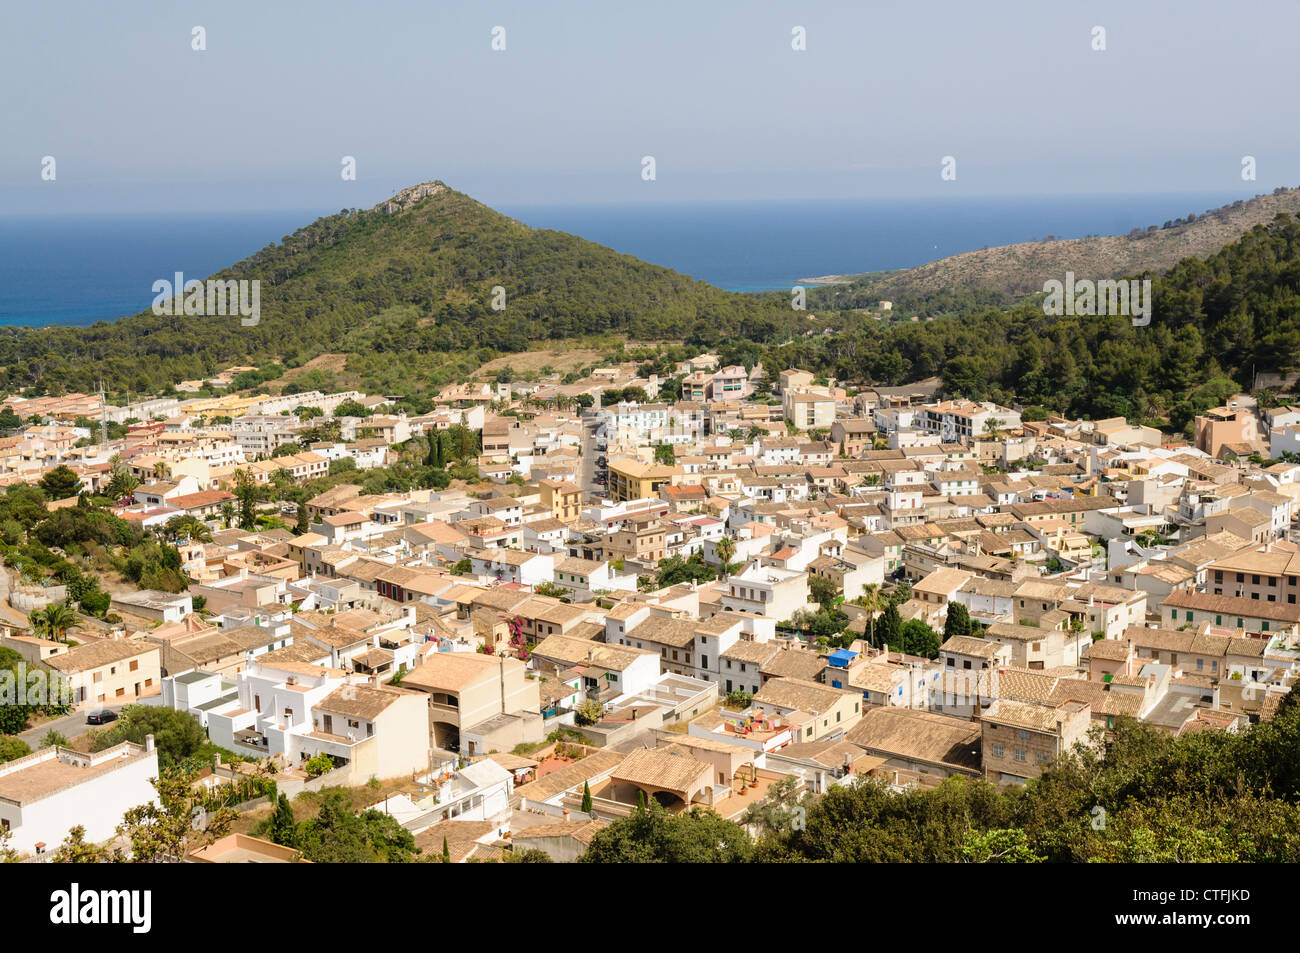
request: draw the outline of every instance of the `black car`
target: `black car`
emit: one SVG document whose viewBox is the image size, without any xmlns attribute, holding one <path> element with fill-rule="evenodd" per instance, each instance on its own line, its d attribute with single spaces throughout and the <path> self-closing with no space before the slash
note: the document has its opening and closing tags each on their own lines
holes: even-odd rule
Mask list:
<svg viewBox="0 0 1300 953">
<path fill-rule="evenodd" d="M 607 459 L 604 455 L 596 457 L 596 463 L 598 467 L 604 468 L 607 463 Z"/>
<path fill-rule="evenodd" d="M 118 719 L 118 714 L 110 709 L 104 709 L 90 712 L 87 716 L 87 724 L 92 725 L 103 725 Z"/>
</svg>

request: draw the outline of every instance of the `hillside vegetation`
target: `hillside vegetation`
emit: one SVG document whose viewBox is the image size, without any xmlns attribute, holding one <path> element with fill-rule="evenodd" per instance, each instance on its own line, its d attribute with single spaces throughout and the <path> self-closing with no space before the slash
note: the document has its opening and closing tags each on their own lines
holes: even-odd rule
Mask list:
<svg viewBox="0 0 1300 953">
<path fill-rule="evenodd" d="M 966 252 L 909 269 L 861 277 L 850 283 L 815 289 L 809 297 L 821 307 L 848 308 L 874 307 L 880 300 L 894 301 L 896 308 L 921 309 L 931 296 L 963 292 L 986 292 L 984 304 L 1040 293 L 1046 279 L 1063 280 L 1067 269 L 1080 278 L 1100 279 L 1151 271 L 1161 273 L 1186 258 L 1205 258 L 1259 225 L 1269 223 L 1279 214 L 1300 215 L 1300 189 L 1281 190 L 1265 195 L 1144 229 L 1136 229 L 1127 235 L 1027 242 Z"/>
<path fill-rule="evenodd" d="M 1075 415 L 1102 417 L 1120 415 L 1185 428 L 1193 414 L 1219 403 L 1227 394 L 1252 385 L 1255 372 L 1283 372 L 1300 367 L 1300 223 L 1285 214 L 1269 225 L 1261 225 L 1204 260 L 1186 259 L 1153 280 L 1154 309 L 1149 327 L 1134 327 L 1128 318 L 1112 316 L 1048 317 L 1036 299 L 1009 309 L 983 308 L 954 319 L 887 324 L 857 315 L 843 315 L 836 333 L 803 338 L 760 354 L 771 373 L 796 365 L 848 380 L 895 385 L 941 375 L 948 393 L 978 399 L 1017 401 Z"/>
<path fill-rule="evenodd" d="M 292 368 L 328 351 L 354 355 L 357 369 L 392 367 L 398 354 L 417 377 L 453 358 L 474 365 L 499 353 L 525 350 L 532 342 L 611 332 L 649 339 L 699 337 L 715 340 L 739 334 L 764 343 L 789 332 L 799 317 L 774 301 L 730 293 L 566 233 L 529 228 L 439 183 L 425 183 L 369 210 L 345 210 L 316 221 L 212 277 L 261 280 L 261 321 L 245 328 L 237 317 L 167 317 L 147 313 L 87 327 L 9 328 L 0 333 L 0 389 L 91 390 L 102 375 L 110 390 L 152 391 L 179 380 L 198 378 L 233 364 L 262 365 L 279 358 Z M 504 289 L 504 311 L 492 308 L 495 287 Z M 393 381 L 418 388 L 420 380 Z"/>
</svg>

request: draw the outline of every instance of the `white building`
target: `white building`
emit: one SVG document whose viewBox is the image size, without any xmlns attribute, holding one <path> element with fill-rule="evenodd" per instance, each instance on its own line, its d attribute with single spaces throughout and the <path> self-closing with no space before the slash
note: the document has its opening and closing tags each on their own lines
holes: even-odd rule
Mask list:
<svg viewBox="0 0 1300 953">
<path fill-rule="evenodd" d="M 789 619 L 796 611 L 807 607 L 809 596 L 807 573 L 793 571 L 751 563 L 740 572 L 729 577 L 727 590 L 720 599 L 725 609 L 765 616 L 779 620 Z"/>
<path fill-rule="evenodd" d="M 83 826 L 87 842 L 98 843 L 111 839 L 126 810 L 149 803 L 160 803 L 149 779 L 159 776 L 158 759 L 151 735 L 143 747 L 127 741 L 91 755 L 54 745 L 0 765 L 0 824 L 12 834 L 8 847 L 27 855 L 56 850 L 74 825 Z"/>
</svg>

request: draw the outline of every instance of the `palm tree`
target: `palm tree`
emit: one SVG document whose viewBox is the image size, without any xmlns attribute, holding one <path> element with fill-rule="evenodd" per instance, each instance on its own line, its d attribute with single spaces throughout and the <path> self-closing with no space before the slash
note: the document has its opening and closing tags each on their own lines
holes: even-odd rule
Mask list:
<svg viewBox="0 0 1300 953">
<path fill-rule="evenodd" d="M 720 573 L 725 575 L 731 560 L 735 553 L 735 543 L 729 536 L 723 536 L 715 543 L 715 548 L 720 564 Z"/>
<path fill-rule="evenodd" d="M 29 623 L 33 636 L 37 638 L 44 638 L 48 637 L 48 624 L 45 617 L 44 610 L 33 610 L 28 615 Z"/>
<path fill-rule="evenodd" d="M 51 603 L 42 610 L 35 610 L 29 614 L 29 621 L 36 636 L 58 641 L 67 641 L 67 632 L 78 623 L 77 615 L 64 603 Z"/>
<path fill-rule="evenodd" d="M 1082 616 L 1072 616 L 1069 623 L 1069 630 L 1075 634 L 1076 664 L 1078 664 L 1079 658 L 1079 640 L 1085 628 L 1085 624 Z"/>
<path fill-rule="evenodd" d="M 860 601 L 863 607 L 867 611 L 870 629 L 869 642 L 875 646 L 874 629 L 874 622 L 876 614 L 884 608 L 886 600 L 878 584 L 873 583 L 865 586 Z"/>
<path fill-rule="evenodd" d="M 115 472 L 104 488 L 106 495 L 114 499 L 120 500 L 130 496 L 139 485 L 139 481 L 124 469 Z"/>
</svg>

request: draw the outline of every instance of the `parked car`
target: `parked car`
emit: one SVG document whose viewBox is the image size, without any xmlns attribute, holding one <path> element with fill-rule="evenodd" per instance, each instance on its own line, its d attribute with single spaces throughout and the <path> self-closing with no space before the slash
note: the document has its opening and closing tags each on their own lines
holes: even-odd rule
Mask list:
<svg viewBox="0 0 1300 953">
<path fill-rule="evenodd" d="M 598 467 L 605 468 L 607 464 L 607 459 L 604 455 L 596 457 L 596 463 Z"/>
<path fill-rule="evenodd" d="M 100 709 L 102 710 L 92 711 L 88 714 L 86 723 L 89 725 L 102 725 L 107 724 L 118 719 L 118 714 L 110 709 Z"/>
</svg>

